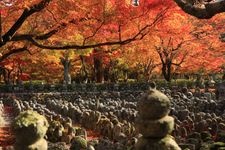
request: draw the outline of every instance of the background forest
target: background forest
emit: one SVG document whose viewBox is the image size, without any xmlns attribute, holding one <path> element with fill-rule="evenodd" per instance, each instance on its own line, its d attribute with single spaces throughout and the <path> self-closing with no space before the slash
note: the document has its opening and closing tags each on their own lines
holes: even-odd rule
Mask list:
<svg viewBox="0 0 225 150">
<path fill-rule="evenodd" d="M 225 14 L 219 14 L 207 20 L 200 20 L 183 12 L 173 1 L 151 0 L 142 0 L 138 7 L 132 6 L 130 0 L 58 0 L 24 0 L 10 1 L 6 0 L 1 2 L 1 22 L 0 63 L 1 83 L 15 83 L 18 81 L 39 81 L 49 83 L 69 83 L 73 82 L 80 83 L 93 82 L 97 83 L 110 82 L 145 81 L 162 78 L 168 81 L 179 78 L 195 78 L 199 75 L 220 74 L 224 73 L 224 44 L 219 37 L 224 32 Z"/>
</svg>

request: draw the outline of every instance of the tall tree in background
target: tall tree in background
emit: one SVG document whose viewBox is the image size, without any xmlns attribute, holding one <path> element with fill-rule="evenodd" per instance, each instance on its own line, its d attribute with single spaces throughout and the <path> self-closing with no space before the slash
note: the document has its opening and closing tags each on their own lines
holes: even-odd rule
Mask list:
<svg viewBox="0 0 225 150">
<path fill-rule="evenodd" d="M 185 12 L 200 19 L 209 19 L 216 15 L 216 14 L 223 13 L 225 12 L 225 0 L 174 0 L 181 9 Z M 220 38 L 222 42 L 225 42 L 225 33 L 220 33 Z"/>
<path fill-rule="evenodd" d="M 64 69 L 63 73 L 64 71 L 64 76 L 63 74 L 64 78 L 63 83 L 67 84 L 71 84 L 71 77 L 70 73 L 71 65 L 71 59 L 69 57 L 69 52 L 68 50 L 65 54 L 65 56 L 60 58 L 60 60 L 63 66 L 63 71 Z"/>
<path fill-rule="evenodd" d="M 169 5 L 165 5 L 160 2 L 156 2 L 145 0 L 143 4 L 138 7 L 132 7 L 130 3 L 126 0 L 116 1 L 118 0 L 95 0 L 75 1 L 67 0 L 63 1 L 59 0 L 18 0 L 10 1 L 4 0 L 0 2 L 1 7 L 0 16 L 0 63 L 13 55 L 23 52 L 33 53 L 36 51 L 47 49 L 48 50 L 75 50 L 92 49 L 103 46 L 121 45 L 125 45 L 137 40 L 141 40 L 150 32 L 153 27 L 163 19 Z M 5 71 L 5 66 L 0 66 L 3 76 Z M 158 8 L 154 6 L 160 6 Z"/>
<path fill-rule="evenodd" d="M 74 59 L 80 58 L 75 67 L 71 67 L 71 74 L 72 76 L 78 72 L 83 72 L 86 79 L 94 76 L 100 82 L 103 80 L 102 75 L 108 81 L 111 70 L 116 70 L 122 67 L 122 64 L 126 64 L 125 70 L 128 69 L 135 72 L 135 65 L 142 63 L 138 66 L 145 66 L 145 71 L 140 69 L 141 75 L 148 76 L 147 70 L 152 70 L 148 66 L 148 60 L 153 59 L 156 65 L 160 60 L 157 56 L 154 45 L 160 46 L 154 39 L 159 36 L 165 40 L 172 36 L 174 40 L 182 36 L 185 40 L 192 39 L 191 35 L 196 39 L 184 47 L 192 57 L 188 57 L 181 67 L 186 69 L 180 73 L 193 70 L 197 71 L 203 66 L 207 71 L 216 70 L 223 62 L 224 47 L 219 40 L 214 37 L 223 32 L 224 23 L 225 17 L 221 14 L 207 20 L 200 20 L 185 14 L 172 0 L 140 0 L 140 7 L 132 7 L 129 0 L 80 0 L 76 1 L 68 0 L 14 0 L 14 4 L 4 4 L 7 7 L 1 8 L 0 35 L 1 39 L 0 46 L 0 73 L 4 76 L 9 66 L 12 67 L 10 60 L 22 57 L 31 64 L 23 67 L 23 72 L 31 74 L 32 79 L 57 80 L 62 80 L 62 65 L 59 58 L 63 55 L 58 55 L 58 50 L 70 50 L 78 52 L 76 57 L 70 57 L 71 61 Z M 108 52 L 113 46 L 118 47 L 115 51 L 123 49 L 124 54 L 120 53 L 117 57 L 121 60 L 119 65 L 110 65 L 108 58 Z M 99 53 L 90 57 L 95 58 L 95 62 L 88 63 L 84 57 L 91 54 L 95 49 L 99 49 Z M 192 4 L 197 8 L 196 3 Z M 154 71 L 159 71 L 158 67 Z M 4 3 L 2 0 L 0 6 Z M 166 8 L 170 5 L 170 9 Z"/>
<path fill-rule="evenodd" d="M 183 52 L 183 54 L 181 53 L 183 42 L 184 41 L 182 41 L 175 45 L 172 38 L 170 38 L 167 43 L 162 39 L 161 38 L 161 42 L 159 46 L 155 46 L 155 48 L 160 58 L 162 65 L 162 74 L 167 81 L 170 82 L 172 77 L 172 69 L 175 67 L 179 67 L 184 61 L 187 55 L 187 52 Z M 181 54 L 182 54 L 182 58 L 181 56 L 180 60 L 177 60 Z"/>
</svg>

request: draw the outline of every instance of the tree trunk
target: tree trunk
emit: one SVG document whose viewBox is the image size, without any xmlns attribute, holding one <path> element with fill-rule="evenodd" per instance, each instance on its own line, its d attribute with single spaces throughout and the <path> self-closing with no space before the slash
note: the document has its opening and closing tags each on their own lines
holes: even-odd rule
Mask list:
<svg viewBox="0 0 225 150">
<path fill-rule="evenodd" d="M 3 77 L 4 83 L 7 84 L 8 83 L 7 76 L 7 70 L 5 68 L 1 67 L 0 68 L 0 77 L 4 76 Z M 0 79 L 0 81 L 1 81 L 1 80 Z"/>
<path fill-rule="evenodd" d="M 81 63 L 82 67 L 81 65 L 81 72 L 84 73 L 84 78 L 82 82 L 85 81 L 89 80 L 88 79 L 88 72 L 85 65 L 84 59 L 82 55 L 80 55 Z M 83 74 L 82 77 L 83 79 Z"/>
<path fill-rule="evenodd" d="M 171 64 L 170 63 L 164 64 L 166 63 L 162 64 L 162 73 L 164 77 L 165 80 L 169 82 L 171 82 Z"/>
<path fill-rule="evenodd" d="M 170 82 L 171 82 L 171 77 L 172 79 L 171 75 L 172 77 L 171 70 L 171 64 L 170 61 L 167 65 L 167 81 Z"/>
<path fill-rule="evenodd" d="M 68 59 L 68 57 L 64 58 L 61 58 L 61 63 L 63 64 L 64 70 L 64 80 L 65 84 L 71 84 L 71 77 L 69 71 L 70 73 L 69 69 L 70 71 L 71 62 L 72 61 Z"/>
<path fill-rule="evenodd" d="M 103 73 L 104 73 L 103 69 L 103 65 L 102 60 L 96 57 L 94 57 L 94 66 L 95 78 L 97 83 L 102 83 L 104 81 L 104 77 Z"/>
<path fill-rule="evenodd" d="M 7 83 L 9 84 L 13 83 L 14 85 L 15 81 L 14 83 L 14 78 L 12 79 L 10 78 L 12 71 L 13 73 L 13 68 L 12 70 L 8 70 L 7 75 Z"/>
<path fill-rule="evenodd" d="M 110 72 L 110 67 L 106 67 L 104 70 L 104 81 L 109 81 L 110 77 L 109 78 L 110 75 L 109 70 Z"/>
<path fill-rule="evenodd" d="M 128 71 L 126 69 L 124 72 L 124 82 L 127 82 L 128 78 Z"/>
</svg>

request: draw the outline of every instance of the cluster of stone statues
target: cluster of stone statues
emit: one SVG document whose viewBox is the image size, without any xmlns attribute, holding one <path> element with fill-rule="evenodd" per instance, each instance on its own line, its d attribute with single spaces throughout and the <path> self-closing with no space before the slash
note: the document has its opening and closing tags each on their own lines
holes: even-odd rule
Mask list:
<svg viewBox="0 0 225 150">
<path fill-rule="evenodd" d="M 222 147 L 223 144 L 215 142 L 225 142 L 225 111 L 224 113 L 225 103 L 222 99 L 216 101 L 214 92 L 204 92 L 197 89 L 192 90 L 185 88 L 174 90 L 167 88 L 160 88 L 160 92 L 154 89 L 149 90 L 147 93 L 143 92 L 104 92 L 96 95 L 96 93 L 58 94 L 21 95 L 16 97 L 4 97 L 2 100 L 5 105 L 9 105 L 14 108 L 15 116 L 26 110 L 33 110 L 46 117 L 48 121 L 49 125 L 48 129 L 44 138 L 48 141 L 50 146 L 55 147 L 54 143 L 58 143 L 58 147 L 65 147 L 77 145 L 77 141 L 86 141 L 80 143 L 86 143 L 86 148 L 100 150 L 124 150 L 128 149 L 147 150 L 163 150 L 169 147 L 173 150 L 185 149 L 196 150 L 210 150 L 214 145 Z M 98 139 L 88 140 L 87 130 L 91 130 L 99 134 Z M 78 124 L 83 127 L 74 127 L 74 124 Z"/>
</svg>

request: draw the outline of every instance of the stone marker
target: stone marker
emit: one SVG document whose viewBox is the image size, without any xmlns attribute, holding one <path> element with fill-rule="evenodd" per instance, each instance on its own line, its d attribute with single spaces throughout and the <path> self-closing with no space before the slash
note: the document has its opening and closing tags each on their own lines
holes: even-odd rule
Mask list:
<svg viewBox="0 0 225 150">
<path fill-rule="evenodd" d="M 217 99 L 223 99 L 221 100 L 225 99 L 225 82 L 223 82 L 216 85 L 216 95 Z"/>
<path fill-rule="evenodd" d="M 19 116 L 15 118 L 15 120 L 12 125 L 16 137 L 15 150 L 46 150 L 48 149 L 47 142 L 44 138 L 45 135 L 49 125 L 48 126 L 48 122 L 45 117 L 41 115 L 34 111 L 26 111 L 21 113 L 20 112 Z"/>
<path fill-rule="evenodd" d="M 138 101 L 137 108 L 139 115 L 136 121 L 137 130 L 143 135 L 139 138 L 137 144 L 135 145 L 135 149 L 138 150 L 181 150 L 181 149 L 177 144 L 172 136 L 169 135 L 172 131 L 174 127 L 174 120 L 172 117 L 168 116 L 170 108 L 170 102 L 167 96 L 157 90 L 153 89 L 151 89 L 145 94 L 144 94 L 142 98 Z"/>
</svg>

